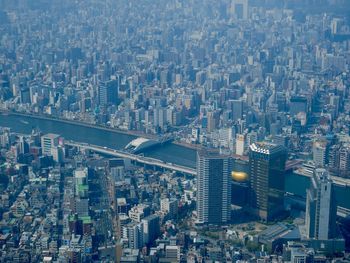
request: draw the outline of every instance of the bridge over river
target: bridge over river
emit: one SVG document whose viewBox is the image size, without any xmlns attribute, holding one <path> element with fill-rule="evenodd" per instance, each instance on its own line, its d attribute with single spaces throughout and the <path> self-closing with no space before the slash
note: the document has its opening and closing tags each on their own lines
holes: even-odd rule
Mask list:
<svg viewBox="0 0 350 263">
<path fill-rule="evenodd" d="M 152 158 L 134 154 L 123 151 L 107 148 L 109 147 L 101 147 L 101 146 L 84 143 L 80 143 L 71 141 L 66 141 L 65 144 L 69 146 L 77 147 L 81 149 L 86 149 L 91 150 L 95 152 L 112 156 L 116 157 L 129 159 L 138 163 L 154 166 L 178 172 L 195 176 L 197 174 L 196 170 L 191 168 L 179 165 Z"/>
</svg>

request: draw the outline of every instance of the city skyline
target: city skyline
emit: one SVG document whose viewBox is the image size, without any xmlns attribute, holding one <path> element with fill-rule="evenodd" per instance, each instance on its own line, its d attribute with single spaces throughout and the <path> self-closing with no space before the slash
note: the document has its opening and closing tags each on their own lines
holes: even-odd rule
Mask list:
<svg viewBox="0 0 350 263">
<path fill-rule="evenodd" d="M 350 257 L 350 6 L 347 0 L 36 0 L 0 0 L 0 262 L 136 262 L 179 262 L 183 263 L 226 262 L 281 262 L 306 263 L 347 262 Z"/>
</svg>

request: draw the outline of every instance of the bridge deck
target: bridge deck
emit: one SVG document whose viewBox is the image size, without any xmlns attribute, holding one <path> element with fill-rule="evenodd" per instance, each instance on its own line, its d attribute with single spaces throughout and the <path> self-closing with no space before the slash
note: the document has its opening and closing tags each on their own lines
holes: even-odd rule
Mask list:
<svg viewBox="0 0 350 263">
<path fill-rule="evenodd" d="M 69 141 L 70 142 L 65 142 L 66 145 L 71 146 L 87 149 L 100 153 L 113 156 L 115 157 L 119 157 L 128 159 L 141 163 L 149 165 L 152 165 L 179 172 L 188 174 L 192 175 L 196 175 L 197 174 L 196 170 L 191 168 L 166 162 L 152 158 L 141 156 L 123 151 L 110 149 L 106 147 L 102 147 L 100 146 L 82 143 L 80 143 Z"/>
</svg>

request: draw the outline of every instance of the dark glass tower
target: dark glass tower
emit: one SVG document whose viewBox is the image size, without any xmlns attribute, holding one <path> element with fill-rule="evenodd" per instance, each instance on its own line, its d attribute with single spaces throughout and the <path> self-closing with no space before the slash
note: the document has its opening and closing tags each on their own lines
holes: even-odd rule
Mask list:
<svg viewBox="0 0 350 263">
<path fill-rule="evenodd" d="M 230 221 L 230 208 L 231 186 L 230 182 L 231 160 L 229 157 L 221 156 L 216 152 L 203 150 L 198 152 L 197 157 L 197 210 L 198 224 L 213 224 L 217 225 L 224 224 Z"/>
<path fill-rule="evenodd" d="M 249 158 L 250 178 L 250 187 L 249 204 L 253 214 L 265 221 L 271 221 L 283 211 L 284 199 L 284 179 L 285 165 L 287 154 L 286 150 L 283 146 L 263 143 L 255 143 L 250 146 Z"/>
</svg>

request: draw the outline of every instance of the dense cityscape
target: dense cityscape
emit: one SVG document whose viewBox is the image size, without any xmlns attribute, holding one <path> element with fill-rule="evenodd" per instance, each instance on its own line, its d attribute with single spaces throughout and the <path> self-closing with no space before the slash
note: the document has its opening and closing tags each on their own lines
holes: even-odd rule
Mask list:
<svg viewBox="0 0 350 263">
<path fill-rule="evenodd" d="M 282 262 L 303 263 L 350 262 L 350 4 L 347 0 L 51 0 L 0 0 L 0 262 L 190 262 Z"/>
</svg>

